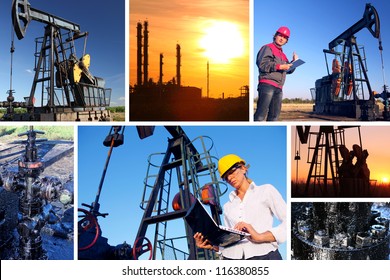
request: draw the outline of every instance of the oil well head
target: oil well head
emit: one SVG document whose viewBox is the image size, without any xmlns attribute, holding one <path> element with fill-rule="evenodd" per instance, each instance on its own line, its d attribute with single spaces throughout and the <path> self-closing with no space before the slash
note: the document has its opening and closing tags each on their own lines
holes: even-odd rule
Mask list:
<svg viewBox="0 0 390 280">
<path fill-rule="evenodd" d="M 42 148 L 41 142 L 47 142 L 46 138 L 37 138 L 37 133 L 42 135 L 43 131 L 34 130 L 32 125 L 29 130 L 18 135 L 20 137 L 27 136 L 27 140 L 15 141 L 5 150 L 10 153 L 4 157 L 11 160 L 7 162 L 0 162 L 2 187 L 0 187 L 0 212 L 1 224 L 0 229 L 4 238 L 0 238 L 2 249 L 2 259 L 15 259 L 36 260 L 64 258 L 51 251 L 51 244 L 57 243 L 67 243 L 63 239 L 71 238 L 73 231 L 73 188 L 70 181 L 67 182 L 66 192 L 61 180 L 57 177 L 48 175 L 43 173 L 45 168 L 69 153 L 53 146 L 49 151 L 41 151 L 48 148 Z M 73 246 L 65 246 L 62 253 L 68 254 Z M 20 144 L 24 145 L 24 149 L 20 150 Z M 7 201 L 2 199 L 7 196 Z M 16 142 L 17 146 L 11 146 Z M 11 158 L 17 154 L 17 158 Z M 44 155 L 46 159 L 42 160 Z"/>
</svg>

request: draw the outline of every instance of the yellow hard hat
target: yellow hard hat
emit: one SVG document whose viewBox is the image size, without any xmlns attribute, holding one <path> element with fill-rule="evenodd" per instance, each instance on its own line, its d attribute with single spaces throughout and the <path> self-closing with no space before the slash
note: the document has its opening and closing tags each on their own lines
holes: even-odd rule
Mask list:
<svg viewBox="0 0 390 280">
<path fill-rule="evenodd" d="M 229 154 L 219 159 L 218 164 L 218 170 L 220 174 L 220 177 L 223 178 L 223 175 L 232 167 L 236 164 L 238 163 L 242 163 L 244 165 L 246 164 L 244 160 L 238 156 L 234 154 Z"/>
</svg>

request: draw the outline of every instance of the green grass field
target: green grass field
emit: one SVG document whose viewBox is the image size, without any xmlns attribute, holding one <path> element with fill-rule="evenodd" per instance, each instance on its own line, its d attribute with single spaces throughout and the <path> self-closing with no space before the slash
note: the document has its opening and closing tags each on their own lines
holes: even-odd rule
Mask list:
<svg viewBox="0 0 390 280">
<path fill-rule="evenodd" d="M 74 140 L 74 126 L 38 126 L 33 127 L 34 130 L 40 130 L 46 133 L 38 136 L 39 137 L 46 138 L 52 140 Z M 23 138 L 18 136 L 18 134 L 28 131 L 30 128 L 30 126 L 24 125 L 22 126 L 0 126 L 0 140 L 8 139 L 12 139 Z"/>
</svg>

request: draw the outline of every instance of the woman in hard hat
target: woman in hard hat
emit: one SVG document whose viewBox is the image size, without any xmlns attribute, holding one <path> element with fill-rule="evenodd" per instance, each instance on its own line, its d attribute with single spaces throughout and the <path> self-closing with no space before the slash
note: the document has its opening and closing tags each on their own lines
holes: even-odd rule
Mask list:
<svg viewBox="0 0 390 280">
<path fill-rule="evenodd" d="M 278 244 L 285 242 L 286 238 L 286 204 L 279 192 L 272 185 L 268 184 L 258 186 L 251 180 L 247 176 L 248 167 L 243 159 L 232 153 L 221 158 L 218 163 L 218 168 L 221 178 L 230 184 L 235 190 L 230 193 L 228 202 L 223 206 L 225 226 L 248 232 L 251 237 L 244 239 L 236 244 L 226 248 L 220 248 L 211 244 L 208 240 L 203 237 L 202 233 L 195 233 L 194 238 L 198 247 L 217 251 L 222 253 L 224 259 L 276 260 L 282 259 L 278 249 Z M 273 226 L 274 215 L 281 223 L 277 226 Z"/>
<path fill-rule="evenodd" d="M 254 121 L 277 121 L 280 115 L 283 96 L 283 87 L 287 74 L 293 73 L 294 69 L 290 69 L 292 65 L 283 52 L 282 47 L 288 42 L 290 35 L 290 29 L 282 25 L 276 32 L 273 38 L 273 42 L 262 47 L 258 53 L 256 62 L 259 72 L 257 109 L 254 116 Z M 298 56 L 293 52 L 293 61 L 297 60 Z"/>
</svg>

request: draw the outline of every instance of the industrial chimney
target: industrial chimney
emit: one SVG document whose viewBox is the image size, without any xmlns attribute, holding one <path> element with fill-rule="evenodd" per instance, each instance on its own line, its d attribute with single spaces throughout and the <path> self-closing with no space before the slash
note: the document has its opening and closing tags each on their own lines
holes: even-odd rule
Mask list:
<svg viewBox="0 0 390 280">
<path fill-rule="evenodd" d="M 209 98 L 209 78 L 210 80 L 209 73 L 209 61 L 207 61 L 207 98 Z"/>
<path fill-rule="evenodd" d="M 137 24 L 137 84 L 139 87 L 142 83 L 142 25 L 139 21 Z"/>
<path fill-rule="evenodd" d="M 159 78 L 159 85 L 162 85 L 163 81 L 163 53 L 160 53 L 160 62 L 159 67 L 160 65 L 159 69 L 160 71 Z"/>
<path fill-rule="evenodd" d="M 148 23 L 146 20 L 144 23 L 144 46 L 143 44 L 144 50 L 144 65 L 143 63 L 144 71 L 144 84 L 146 85 L 148 82 L 148 31 Z"/>
<path fill-rule="evenodd" d="M 178 43 L 176 47 L 177 53 L 177 66 L 176 64 L 177 84 L 179 88 L 181 85 L 181 76 L 180 72 L 181 62 L 181 54 L 180 52 L 181 48 L 179 44 Z"/>
</svg>

